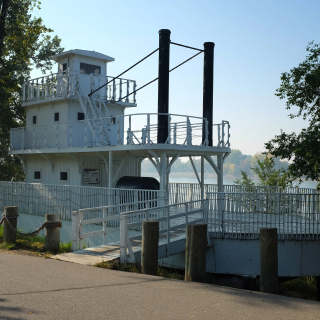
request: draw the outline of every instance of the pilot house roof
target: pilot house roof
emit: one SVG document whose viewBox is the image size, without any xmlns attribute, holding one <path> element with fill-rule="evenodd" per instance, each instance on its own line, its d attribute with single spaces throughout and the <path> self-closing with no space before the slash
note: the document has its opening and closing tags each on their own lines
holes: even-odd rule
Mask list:
<svg viewBox="0 0 320 320">
<path fill-rule="evenodd" d="M 71 50 L 62 52 L 58 54 L 51 57 L 51 59 L 57 61 L 66 56 L 68 56 L 72 55 L 72 54 L 85 56 L 99 59 L 109 62 L 115 61 L 115 59 L 107 55 L 99 53 L 100 52 L 86 50 L 74 49 Z"/>
</svg>

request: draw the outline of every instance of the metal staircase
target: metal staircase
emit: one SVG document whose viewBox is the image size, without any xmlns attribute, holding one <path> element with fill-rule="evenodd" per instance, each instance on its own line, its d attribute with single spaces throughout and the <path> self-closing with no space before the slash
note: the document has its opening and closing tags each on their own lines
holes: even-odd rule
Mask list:
<svg viewBox="0 0 320 320">
<path fill-rule="evenodd" d="M 94 143 L 95 146 L 107 145 L 111 145 L 110 138 L 110 114 L 104 101 L 100 98 L 98 94 L 96 93 L 89 98 L 85 91 L 81 82 L 79 74 L 76 74 L 76 89 L 81 106 L 85 114 L 86 121 L 88 119 L 89 126 L 93 136 L 95 142 Z"/>
</svg>

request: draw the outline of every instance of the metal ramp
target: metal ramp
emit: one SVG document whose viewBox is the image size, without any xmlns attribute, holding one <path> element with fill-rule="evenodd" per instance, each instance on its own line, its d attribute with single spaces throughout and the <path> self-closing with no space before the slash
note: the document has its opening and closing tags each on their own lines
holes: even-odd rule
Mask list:
<svg viewBox="0 0 320 320">
<path fill-rule="evenodd" d="M 143 205 L 149 204 L 148 208 L 139 209 L 134 211 L 129 211 L 133 204 L 136 206 L 143 203 L 117 205 L 98 208 L 83 209 L 73 213 L 73 234 L 78 237 L 74 238 L 73 245 L 74 249 L 82 248 L 84 239 L 90 236 L 102 235 L 104 241 L 106 242 L 108 233 L 116 232 L 120 232 L 120 241 L 112 243 L 105 243 L 101 245 L 54 256 L 52 258 L 81 264 L 92 265 L 104 261 L 110 261 L 117 259 L 124 263 L 139 263 L 141 259 L 141 247 L 142 237 L 141 230 L 142 222 L 146 220 L 158 220 L 160 228 L 159 235 L 158 258 L 165 258 L 185 250 L 186 234 L 186 227 L 188 224 L 207 223 L 208 211 L 208 200 L 200 200 L 156 207 L 150 207 L 155 200 L 148 201 L 144 201 Z M 83 227 L 91 223 L 101 224 L 102 229 L 89 232 L 84 232 Z M 103 218 L 97 218 L 97 213 L 102 209 Z M 129 230 L 134 230 L 138 235 L 130 235 Z M 123 211 L 119 214 L 111 215 L 119 209 Z M 210 239 L 208 236 L 208 245 L 210 245 Z M 161 198 L 156 201 L 161 202 Z"/>
</svg>

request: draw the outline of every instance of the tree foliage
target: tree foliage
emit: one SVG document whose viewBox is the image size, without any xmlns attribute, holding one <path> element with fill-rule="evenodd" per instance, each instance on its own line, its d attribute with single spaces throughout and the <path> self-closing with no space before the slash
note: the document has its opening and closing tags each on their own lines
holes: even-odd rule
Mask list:
<svg viewBox="0 0 320 320">
<path fill-rule="evenodd" d="M 259 182 L 257 182 L 257 185 L 264 186 L 275 186 L 288 187 L 292 186 L 294 179 L 291 175 L 289 171 L 284 168 L 276 169 L 275 166 L 275 160 L 271 157 L 266 156 L 262 161 L 256 158 L 258 164 L 251 169 L 259 179 Z M 235 184 L 247 186 L 254 186 L 255 184 L 252 179 L 249 178 L 247 173 L 241 170 L 242 179 L 234 180 Z"/>
<path fill-rule="evenodd" d="M 40 2 L 36 0 L 0 0 L 0 116 L 0 180 L 21 180 L 24 174 L 20 163 L 8 154 L 10 142 L 10 129 L 24 125 L 25 117 L 25 111 L 21 104 L 21 86 L 30 73 L 34 68 L 39 69 L 44 73 L 52 68 L 52 63 L 50 57 L 64 50 L 60 46 L 61 40 L 56 36 L 50 36 L 53 30 L 45 26 L 41 18 L 32 16 L 33 9 L 40 9 Z"/>
<path fill-rule="evenodd" d="M 290 118 L 301 117 L 308 122 L 308 127 L 303 129 L 299 134 L 293 133 L 288 134 L 283 131 L 273 139 L 265 144 L 267 152 L 282 159 L 287 159 L 292 161 L 289 167 L 291 175 L 301 179 L 304 175 L 307 179 L 314 180 L 319 180 L 320 176 L 320 144 L 320 69 L 320 45 L 310 42 L 307 47 L 308 54 L 305 60 L 296 67 L 281 75 L 281 83 L 280 88 L 276 90 L 276 95 L 281 99 L 286 99 L 286 108 L 290 110 L 294 107 L 298 107 L 298 112 L 289 114 Z"/>
</svg>

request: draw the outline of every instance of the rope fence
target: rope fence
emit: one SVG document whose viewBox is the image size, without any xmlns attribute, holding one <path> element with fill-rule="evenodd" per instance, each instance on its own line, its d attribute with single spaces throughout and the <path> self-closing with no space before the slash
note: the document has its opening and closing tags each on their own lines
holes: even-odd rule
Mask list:
<svg viewBox="0 0 320 320">
<path fill-rule="evenodd" d="M 12 224 L 10 220 L 11 219 L 15 219 L 19 217 L 19 215 L 15 216 L 11 216 L 9 217 L 4 213 L 0 222 L 0 226 L 2 225 L 4 221 L 8 221 L 7 222 L 11 229 L 21 236 L 32 237 L 36 236 L 37 235 L 45 228 L 54 228 L 58 227 L 61 228 L 62 226 L 62 222 L 60 221 L 45 221 L 39 228 L 32 232 L 26 233 L 21 232 L 16 229 Z"/>
</svg>

